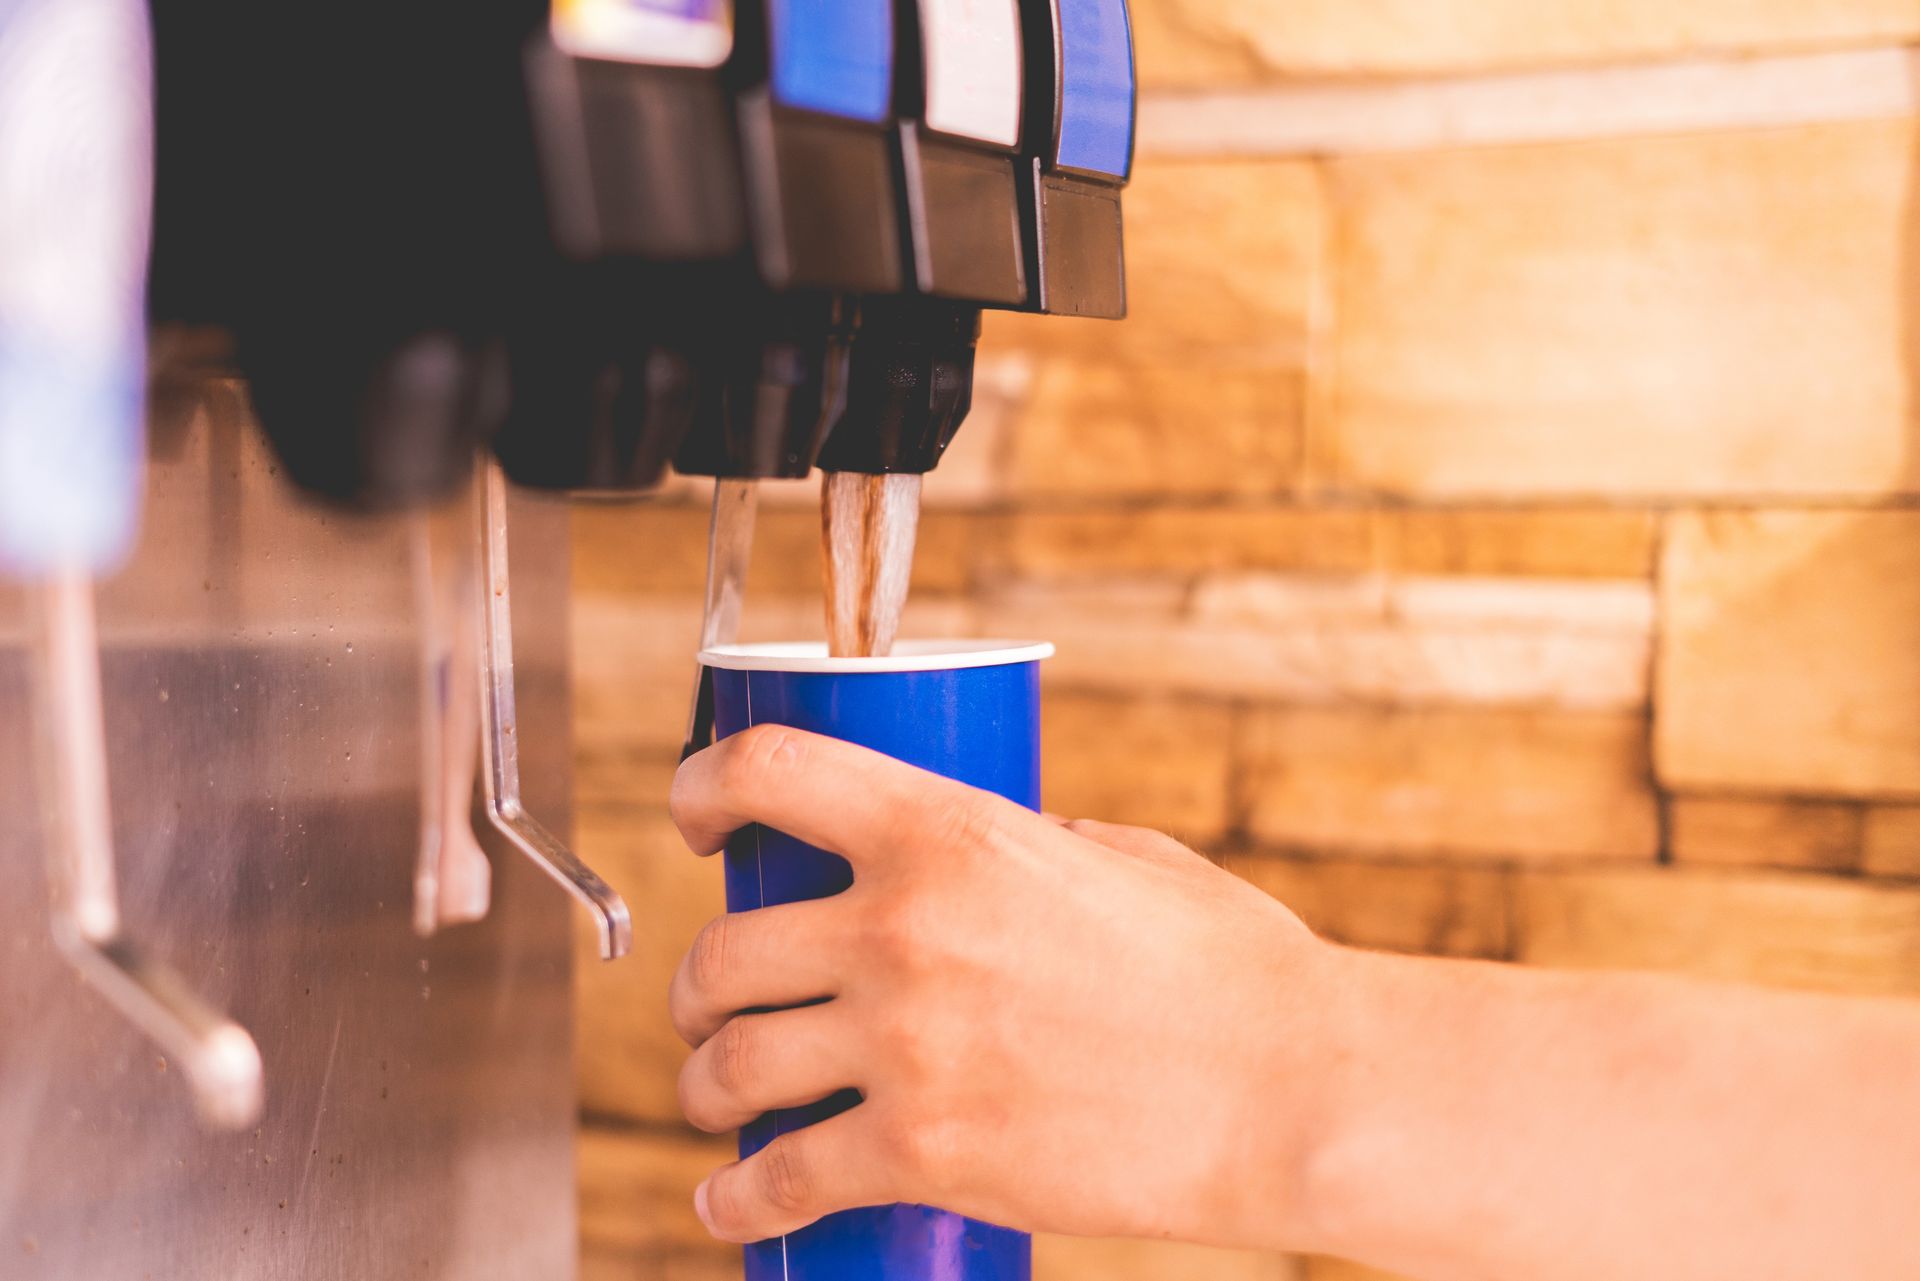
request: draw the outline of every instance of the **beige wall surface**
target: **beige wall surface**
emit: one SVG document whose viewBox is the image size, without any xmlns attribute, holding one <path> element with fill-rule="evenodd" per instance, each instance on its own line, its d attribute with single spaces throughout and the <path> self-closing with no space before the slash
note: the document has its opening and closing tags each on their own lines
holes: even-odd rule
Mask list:
<svg viewBox="0 0 1920 1281">
<path fill-rule="evenodd" d="M 1618 129 L 1557 139 L 1271 155 L 1256 111 L 1286 111 L 1290 82 L 1334 75 L 1386 102 L 1414 76 L 1538 72 L 1543 93 L 1562 69 L 1897 46 L 1920 37 L 1917 0 L 1253 0 L 1137 0 L 1141 68 L 1158 102 L 1251 93 L 1207 145 L 1144 155 L 1127 205 L 1133 317 L 1123 325 L 990 316 L 973 419 L 930 486 L 909 631 L 1044 636 L 1061 647 L 1048 675 L 1045 787 L 1053 810 L 1166 828 L 1285 901 L 1324 934 L 1359 946 L 1557 966 L 1652 968 L 1834 991 L 1920 996 L 1920 138 L 1902 112 L 1824 113 L 1702 130 Z M 681 948 L 721 902 L 717 869 L 682 852 L 663 813 L 691 675 L 707 517 L 691 486 L 643 506 L 580 508 L 576 576 L 581 847 L 633 900 L 639 955 L 619 967 L 582 964 L 583 1250 L 589 1281 L 732 1278 L 738 1255 L 705 1239 L 687 1204 L 696 1177 L 730 1150 L 685 1128 L 673 1098 L 681 1051 L 664 1019 L 664 985 Z M 1120 1243 L 1044 1241 L 1037 1252 L 1041 1281 L 1329 1281 L 1368 1275 L 1340 1264 Z M 746 615 L 750 639 L 821 635 L 817 522 L 810 489 L 769 495 Z"/>
</svg>

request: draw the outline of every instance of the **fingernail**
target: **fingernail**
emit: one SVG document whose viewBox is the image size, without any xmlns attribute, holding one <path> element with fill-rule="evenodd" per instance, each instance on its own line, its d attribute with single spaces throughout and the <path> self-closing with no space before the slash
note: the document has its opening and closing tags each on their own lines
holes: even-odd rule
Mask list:
<svg viewBox="0 0 1920 1281">
<path fill-rule="evenodd" d="M 701 1181 L 694 1194 L 694 1207 L 697 1215 L 711 1233 L 713 1228 L 709 1210 L 709 1189 L 710 1179 Z"/>
</svg>

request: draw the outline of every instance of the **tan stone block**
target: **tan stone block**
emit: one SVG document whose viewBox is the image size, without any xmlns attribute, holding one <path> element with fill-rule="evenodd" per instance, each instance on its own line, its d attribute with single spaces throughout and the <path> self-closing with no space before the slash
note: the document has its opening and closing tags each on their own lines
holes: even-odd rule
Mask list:
<svg viewBox="0 0 1920 1281">
<path fill-rule="evenodd" d="M 1912 806 L 1870 807 L 1866 814 L 1864 844 L 1861 861 L 1862 870 L 1870 875 L 1920 880 L 1920 807 Z"/>
<path fill-rule="evenodd" d="M 576 593 L 618 596 L 643 595 L 688 595 L 697 599 L 704 586 L 709 509 L 705 506 L 683 501 L 587 502 L 575 505 L 571 518 L 574 546 L 573 582 Z"/>
<path fill-rule="evenodd" d="M 1298 161 L 1210 162 L 1144 164 L 1128 195 L 1129 318 L 1125 324 L 997 315 L 988 320 L 984 350 L 1024 350 L 1032 355 L 1025 406 L 1006 425 L 1010 485 L 1023 494 L 1275 494 L 1291 486 L 1298 472 L 1309 341 L 1323 270 L 1325 223 L 1321 185 L 1313 165 Z"/>
<path fill-rule="evenodd" d="M 1129 318 L 1123 323 L 990 312 L 985 321 L 983 350 L 1000 351 L 1013 347 L 1101 359 L 1206 357 L 1217 363 L 1301 367 L 1325 269 L 1327 222 L 1323 183 L 1315 165 L 1301 159 L 1239 159 L 1225 160 L 1147 159 L 1140 164 L 1125 197 Z"/>
<path fill-rule="evenodd" d="M 574 509 L 575 564 L 573 579 L 576 592 L 614 596 L 665 595 L 699 600 L 704 590 L 710 513 L 707 506 L 679 503 L 583 504 Z M 782 596 L 818 597 L 823 572 L 818 502 L 799 505 L 764 505 L 757 519 L 748 588 L 749 597 Z M 934 595 L 964 591 L 973 579 L 975 565 L 989 559 L 996 538 L 992 518 L 944 508 L 929 508 L 923 515 L 914 566 L 914 591 Z"/>
<path fill-rule="evenodd" d="M 1300 368 L 1225 362 L 1105 361 L 1073 356 L 1046 357 L 1036 366 L 1031 397 L 1011 429 L 1009 484 L 1021 496 L 1078 495 L 1110 496 L 1213 495 L 1273 496 L 1289 490 L 1299 477 L 1305 376 Z"/>
<path fill-rule="evenodd" d="M 1346 860 L 1286 858 L 1266 855 L 1233 855 L 1224 860 L 1226 868 L 1279 899 L 1322 936 L 1350 946 L 1400 952 L 1502 960 L 1508 953 L 1508 874 L 1501 869 Z"/>
<path fill-rule="evenodd" d="M 966 594 L 976 586 L 984 570 L 1000 561 L 999 549 L 1004 536 L 1001 518 L 928 507 L 923 511 L 913 565 L 912 592 L 923 598 Z"/>
<path fill-rule="evenodd" d="M 1920 512 L 1775 511 L 1684 514 L 1673 519 L 1666 542 L 1661 575 L 1661 631 L 1657 675 L 1657 754 L 1662 781 L 1674 788 L 1893 798 L 1920 794 L 1920 595 Z"/>
<path fill-rule="evenodd" d="M 1376 568 L 1378 532 L 1374 515 L 1363 510 L 1214 506 L 1145 509 L 1027 510 L 1011 515 L 1005 542 L 1006 567 L 1026 578 L 1062 578 L 1125 574 L 1185 575 L 1249 569 L 1357 573 Z"/>
<path fill-rule="evenodd" d="M 1603 508 L 1519 509 L 1473 509 L 1392 510 L 1381 514 L 1385 561 L 1388 568 L 1405 573 L 1518 577 L 1643 579 L 1652 575 L 1658 521 L 1652 512 Z"/>
<path fill-rule="evenodd" d="M 1230 823 L 1229 785 L 1235 720 L 1230 709 L 1189 699 L 1108 697 L 1056 693 L 1046 698 L 1043 717 L 1045 807 L 1065 816 L 1156 828 L 1195 845 L 1216 841 Z"/>
<path fill-rule="evenodd" d="M 647 814 L 604 811 L 596 808 L 580 812 L 577 838 L 579 855 L 623 894 L 633 915 L 634 952 L 616 964 L 603 964 L 586 947 L 576 968 L 576 1069 L 582 1108 L 589 1113 L 666 1126 L 683 1125 L 676 1092 L 677 1074 L 688 1053 L 668 1019 L 666 994 L 680 959 L 702 925 L 726 911 L 720 863 L 691 854 L 663 810 Z"/>
<path fill-rule="evenodd" d="M 1108 1240 L 1039 1236 L 1034 1241 L 1034 1275 L 1047 1281 L 1164 1281 L 1176 1277 L 1184 1281 L 1300 1281 L 1295 1262 L 1281 1255 L 1223 1250 L 1165 1242 Z"/>
<path fill-rule="evenodd" d="M 1912 39 L 1920 33 L 1920 10 L 1909 0 L 1848 0 L 1813 5 L 1797 0 L 1692 0 L 1682 7 L 1650 0 L 1570 0 L 1552 5 L 1520 0 L 1261 0 L 1228 5 L 1206 0 L 1137 0 L 1133 12 L 1142 80 L 1151 87 L 1202 88 L 1300 76 L 1443 73 L 1724 53 L 1744 53 Z"/>
<path fill-rule="evenodd" d="M 1627 581 L 1610 581 L 1424 576 L 1390 579 L 1388 605 L 1391 616 L 1412 625 L 1453 624 L 1489 627 L 1543 627 L 1583 634 L 1647 635 L 1654 621 L 1654 596 L 1650 585 Z"/>
<path fill-rule="evenodd" d="M 684 736 L 700 624 L 698 595 L 623 599 L 608 596 L 575 594 L 573 624 L 575 730 L 581 754 L 675 752 Z"/>
<path fill-rule="evenodd" d="M 1001 589 L 982 598 L 982 625 L 993 634 L 1045 637 L 1060 647 L 1048 677 L 1063 687 L 1197 695 L 1236 700 L 1635 709 L 1646 705 L 1651 613 L 1647 589 L 1608 584 L 1395 583 L 1375 577 L 1236 576 L 1205 580 L 1189 595 L 1175 582 L 1136 579 L 1120 583 L 1058 582 Z"/>
<path fill-rule="evenodd" d="M 1019 363 L 996 362 L 993 346 L 982 347 L 977 355 L 972 405 L 965 423 L 934 472 L 926 478 L 922 502 L 928 510 L 979 510 L 1000 500 L 1005 493 L 1004 456 L 1010 414 L 1016 411 L 1028 380 Z"/>
<path fill-rule="evenodd" d="M 579 1281 L 739 1281 L 743 1274 L 742 1256 L 737 1249 L 722 1255 L 702 1255 L 633 1256 L 604 1250 L 585 1242 L 579 1264 Z"/>
<path fill-rule="evenodd" d="M 577 735 L 574 756 L 574 792 L 577 805 L 609 811 L 656 812 L 667 804 L 672 781 L 679 763 L 679 748 L 665 741 L 654 744 L 623 742 L 583 741 Z M 691 685 L 680 693 L 683 701 L 691 696 Z"/>
<path fill-rule="evenodd" d="M 1324 1257 L 1315 1257 L 1303 1260 L 1304 1268 L 1303 1281 L 1405 1281 L 1397 1275 L 1343 1260 Z"/>
<path fill-rule="evenodd" d="M 1832 872 L 1851 871 L 1859 862 L 1862 839 L 1862 813 L 1856 805 L 1785 800 L 1679 797 L 1670 802 L 1670 850 L 1675 862 L 1736 867 L 1804 868 Z"/>
<path fill-rule="evenodd" d="M 1336 399 L 1311 448 L 1315 478 L 1337 486 L 1452 499 L 1664 495 L 1849 495 L 1912 491 L 1920 477 L 1909 366 L 1912 241 L 1908 190 L 1917 134 L 1912 123 L 1874 121 L 1777 130 L 1346 159 L 1331 168 L 1341 251 L 1333 358 Z"/>
<path fill-rule="evenodd" d="M 702 1178 L 735 1157 L 733 1139 L 698 1135 L 610 1129 L 589 1125 L 578 1135 L 577 1158 L 581 1239 L 589 1276 L 644 1278 L 648 1281 L 715 1281 L 739 1274 L 739 1248 L 714 1241 L 693 1212 L 692 1193 Z"/>
<path fill-rule="evenodd" d="M 1920 995 L 1920 890 L 1779 873 L 1728 873 L 1649 869 L 1527 874 L 1519 879 L 1515 921 L 1517 959 L 1528 963 L 1564 967 L 1674 971 L 1708 977 L 1859 994 Z"/>
<path fill-rule="evenodd" d="M 1261 712 L 1254 719 L 1245 781 L 1251 801 L 1250 830 L 1261 841 L 1299 849 L 1342 849 L 1475 858 L 1562 859 L 1652 859 L 1658 851 L 1659 826 L 1647 768 L 1644 721 L 1636 715 L 1447 710 L 1416 711 L 1289 707 Z"/>
</svg>

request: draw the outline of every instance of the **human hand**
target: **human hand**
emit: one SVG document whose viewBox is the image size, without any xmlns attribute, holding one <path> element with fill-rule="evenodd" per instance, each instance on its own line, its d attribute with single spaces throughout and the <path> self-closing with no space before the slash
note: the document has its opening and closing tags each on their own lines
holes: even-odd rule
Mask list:
<svg viewBox="0 0 1920 1281">
<path fill-rule="evenodd" d="M 726 1133 L 767 1112 L 858 1088 L 862 1103 L 714 1173 L 695 1195 L 700 1215 L 717 1237 L 742 1243 L 770 1238 L 843 1208 L 898 1202 L 929 1204 L 1011 1227 L 1078 1234 L 1165 1237 L 1243 1245 L 1285 1245 L 1315 1107 L 1309 1066 L 1336 955 L 1279 904 L 1161 833 L 1089 822 L 1064 823 L 860 748 L 781 727 L 763 726 L 732 737 L 683 765 L 673 790 L 673 816 L 695 852 L 715 853 L 735 829 L 759 821 L 849 859 L 855 884 L 837 897 L 723 917 L 705 927 L 674 979 L 669 1003 L 677 1029 L 695 1049 L 679 1082 L 683 1110 L 699 1129 Z"/>
</svg>

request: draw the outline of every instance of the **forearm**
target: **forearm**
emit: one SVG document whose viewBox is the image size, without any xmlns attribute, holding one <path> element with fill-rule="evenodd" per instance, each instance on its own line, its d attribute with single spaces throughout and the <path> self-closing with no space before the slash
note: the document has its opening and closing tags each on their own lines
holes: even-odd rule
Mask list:
<svg viewBox="0 0 1920 1281">
<path fill-rule="evenodd" d="M 1343 953 L 1315 1119 L 1297 1192 L 1306 1246 L 1436 1281 L 1639 1281 L 1647 1276 L 1909 1278 L 1920 1274 L 1920 1241 L 1908 1224 L 1920 1175 L 1920 1006 L 1786 995 L 1651 977 L 1551 974 L 1506 967 Z"/>
</svg>

